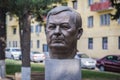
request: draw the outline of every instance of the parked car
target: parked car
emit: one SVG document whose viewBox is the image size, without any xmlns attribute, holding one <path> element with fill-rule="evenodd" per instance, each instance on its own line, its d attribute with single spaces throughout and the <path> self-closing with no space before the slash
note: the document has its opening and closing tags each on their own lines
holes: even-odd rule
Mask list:
<svg viewBox="0 0 120 80">
<path fill-rule="evenodd" d="M 45 59 L 49 59 L 50 58 L 49 53 L 50 52 L 44 52 L 45 56 Z"/>
<path fill-rule="evenodd" d="M 34 62 L 43 62 L 45 59 L 45 55 L 46 54 L 35 51 L 32 51 L 30 54 L 30 60 Z"/>
<path fill-rule="evenodd" d="M 19 57 L 21 54 L 21 49 L 19 48 L 13 47 L 9 47 L 11 48 L 6 48 L 5 51 L 5 57 L 8 58 L 15 59 L 19 59 Z"/>
<path fill-rule="evenodd" d="M 84 53 L 80 53 L 78 52 L 75 57 L 75 59 L 80 59 L 81 61 L 81 67 L 84 68 L 91 69 L 95 69 L 96 65 L 96 60 L 91 58 L 86 54 Z"/>
<path fill-rule="evenodd" d="M 119 72 L 120 74 L 120 55 L 108 55 L 98 60 L 97 61 L 96 67 L 101 71 L 106 71 Z"/>
</svg>

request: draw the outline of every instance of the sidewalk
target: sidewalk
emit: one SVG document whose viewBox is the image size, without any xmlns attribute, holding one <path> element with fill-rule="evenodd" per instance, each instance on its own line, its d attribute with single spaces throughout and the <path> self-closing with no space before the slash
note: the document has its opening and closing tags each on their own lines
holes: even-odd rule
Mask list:
<svg viewBox="0 0 120 80">
<path fill-rule="evenodd" d="M 32 72 L 31 75 L 31 80 L 45 80 L 45 76 L 44 73 L 40 72 L 42 73 L 38 72 Z M 0 79 L 1 80 L 21 80 L 21 73 L 15 73 L 15 75 L 6 75 L 8 76 L 4 79 Z"/>
</svg>

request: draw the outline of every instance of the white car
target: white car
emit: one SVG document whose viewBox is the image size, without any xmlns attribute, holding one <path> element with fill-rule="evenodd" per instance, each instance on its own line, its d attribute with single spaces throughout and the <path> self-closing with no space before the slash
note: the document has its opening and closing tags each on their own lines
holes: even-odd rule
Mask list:
<svg viewBox="0 0 120 80">
<path fill-rule="evenodd" d="M 49 52 L 44 52 L 45 55 L 45 59 L 50 59 Z"/>
<path fill-rule="evenodd" d="M 30 54 L 30 60 L 34 62 L 43 62 L 45 59 L 45 55 L 46 54 L 35 51 L 32 51 Z"/>
<path fill-rule="evenodd" d="M 91 58 L 87 55 L 84 53 L 80 53 L 78 52 L 75 57 L 75 59 L 80 59 L 81 61 L 81 67 L 84 68 L 91 69 L 95 69 L 96 65 L 96 60 Z"/>
<path fill-rule="evenodd" d="M 8 58 L 15 59 L 19 59 L 19 57 L 21 54 L 21 49 L 19 48 L 13 47 L 9 47 L 11 48 L 6 48 L 5 51 L 5 57 Z"/>
</svg>

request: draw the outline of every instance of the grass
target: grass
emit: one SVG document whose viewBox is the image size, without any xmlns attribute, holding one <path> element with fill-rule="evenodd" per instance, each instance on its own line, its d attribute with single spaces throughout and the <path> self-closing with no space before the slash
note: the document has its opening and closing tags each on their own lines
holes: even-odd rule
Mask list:
<svg viewBox="0 0 120 80">
<path fill-rule="evenodd" d="M 82 70 L 82 77 L 83 79 L 92 80 L 120 80 L 120 74 L 116 73 L 108 72 L 102 72 L 90 70 Z"/>
<path fill-rule="evenodd" d="M 82 72 L 82 79 L 85 80 L 120 80 L 120 74 L 116 73 L 108 72 L 101 72 L 93 70 L 89 70 L 83 69 Z M 16 71 L 17 72 L 21 72 L 21 61 L 12 60 L 6 59 L 6 73 L 9 75 L 14 75 Z M 44 72 L 44 64 L 39 63 L 35 63 L 31 62 L 31 70 L 34 72 Z"/>
<path fill-rule="evenodd" d="M 21 72 L 21 63 L 22 65 L 21 61 L 18 60 L 6 59 L 6 73 L 10 75 L 14 75 L 16 71 L 17 72 Z M 44 65 L 40 63 L 35 63 L 31 62 L 31 71 L 42 72 L 44 72 Z"/>
</svg>

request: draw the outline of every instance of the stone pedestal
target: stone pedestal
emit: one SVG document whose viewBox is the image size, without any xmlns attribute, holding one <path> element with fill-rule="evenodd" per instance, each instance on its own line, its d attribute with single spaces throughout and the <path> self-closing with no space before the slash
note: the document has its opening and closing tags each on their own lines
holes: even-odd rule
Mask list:
<svg viewBox="0 0 120 80">
<path fill-rule="evenodd" d="M 0 60 L 0 78 L 5 78 L 6 71 L 5 64 L 5 60 Z"/>
<path fill-rule="evenodd" d="M 74 59 L 61 59 L 63 60 L 55 59 L 47 59 L 45 62 L 45 80 L 81 80 L 81 73 L 80 60 Z"/>
<path fill-rule="evenodd" d="M 31 68 L 29 67 L 22 67 L 21 72 L 21 79 L 24 80 L 31 80 Z"/>
</svg>

